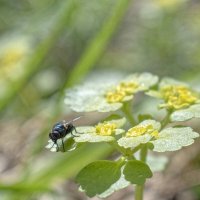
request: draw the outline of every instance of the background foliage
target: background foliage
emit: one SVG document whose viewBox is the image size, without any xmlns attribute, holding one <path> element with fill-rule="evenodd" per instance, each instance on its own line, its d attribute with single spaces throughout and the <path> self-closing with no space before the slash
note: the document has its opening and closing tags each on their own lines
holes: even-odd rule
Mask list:
<svg viewBox="0 0 200 200">
<path fill-rule="evenodd" d="M 200 50 L 199 46 L 200 20 L 200 2 L 193 0 L 143 0 L 139 1 L 123 0 L 103 0 L 99 1 L 79 0 L 60 1 L 50 0 L 22 0 L 17 2 L 10 0 L 0 0 L 0 7 L 0 107 L 1 115 L 0 128 L 1 132 L 0 149 L 0 194 L 2 199 L 84 199 L 72 182 L 67 180 L 74 177 L 81 168 L 92 161 L 111 156 L 112 150 L 108 146 L 100 145 L 94 145 L 84 146 L 72 153 L 50 153 L 44 149 L 48 139 L 48 133 L 55 121 L 72 119 L 77 114 L 70 111 L 63 103 L 65 89 L 102 73 L 100 77 L 109 79 L 113 74 L 141 72 L 147 71 L 162 76 L 169 76 L 191 83 L 195 89 L 199 89 L 200 67 Z M 200 163 L 198 158 L 200 149 L 197 140 L 197 145 L 177 154 L 168 154 L 173 160 L 168 168 L 168 173 L 180 180 L 189 173 L 189 177 L 182 187 L 177 186 L 175 190 L 169 189 L 165 181 L 160 185 L 158 191 L 166 198 L 172 198 L 183 199 L 185 194 L 187 199 L 198 199 L 200 176 L 198 170 Z M 80 120 L 77 125 L 91 125 L 97 122 L 102 116 L 92 112 Z M 138 96 L 134 109 L 152 112 L 152 100 L 141 103 L 142 96 Z M 196 120 L 190 122 L 197 132 L 200 128 Z M 159 119 L 163 112 L 151 113 Z M 179 162 L 179 173 L 173 168 Z M 155 180 L 163 180 L 161 175 L 157 175 Z M 113 199 L 122 198 L 119 193 Z M 182 155 L 191 155 L 187 159 Z M 156 198 L 152 191 L 152 199 Z M 186 174 L 180 175 L 180 172 L 186 172 Z M 193 177 L 197 177 L 194 182 Z M 129 197 L 123 196 L 124 199 Z"/>
</svg>

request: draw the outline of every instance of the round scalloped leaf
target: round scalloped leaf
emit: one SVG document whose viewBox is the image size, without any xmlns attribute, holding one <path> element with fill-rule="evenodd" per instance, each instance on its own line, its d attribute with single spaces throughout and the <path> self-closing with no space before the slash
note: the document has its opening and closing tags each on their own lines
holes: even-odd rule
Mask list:
<svg viewBox="0 0 200 200">
<path fill-rule="evenodd" d="M 118 140 L 118 144 L 123 147 L 126 148 L 134 148 L 139 145 L 142 144 L 144 144 L 150 141 L 152 137 L 151 135 L 146 134 L 144 135 L 143 135 L 135 137 L 123 137 Z"/>
<path fill-rule="evenodd" d="M 102 136 L 94 134 L 83 134 L 78 137 L 75 137 L 74 140 L 79 143 L 84 142 L 89 142 L 93 143 L 98 142 L 109 142 L 114 140 L 116 139 L 112 136 Z"/>
<path fill-rule="evenodd" d="M 125 179 L 133 184 L 137 184 L 140 185 L 144 184 L 147 178 L 151 178 L 152 177 L 152 173 L 148 165 L 143 162 L 136 160 L 130 160 L 132 161 L 128 161 L 124 168 L 123 174 L 125 175 Z"/>
<path fill-rule="evenodd" d="M 194 137 L 195 138 L 199 137 L 199 134 L 195 132 L 189 127 L 174 128 L 170 127 L 170 128 L 165 129 L 159 133 L 158 138 L 154 141 L 152 141 L 154 147 L 153 151 L 161 152 L 170 151 L 175 151 L 181 149 L 182 147 L 191 145 L 194 141 Z"/>
<path fill-rule="evenodd" d="M 111 84 L 103 84 L 99 85 L 93 84 L 94 85 L 88 84 L 87 84 L 83 86 L 78 86 L 72 89 L 67 90 L 66 93 L 65 103 L 70 106 L 71 109 L 77 112 L 90 112 L 94 111 L 105 112 L 109 112 L 117 110 L 122 106 L 122 103 L 115 103 L 109 104 L 106 100 L 104 96 L 106 92 L 109 88 L 113 88 Z"/>
<path fill-rule="evenodd" d="M 159 130 L 160 130 L 161 126 L 160 122 L 154 120 L 148 119 L 149 120 L 145 120 L 138 124 L 140 125 L 144 125 L 144 126 L 148 125 L 152 125 L 154 129 Z"/>
<path fill-rule="evenodd" d="M 76 178 L 76 181 L 80 184 L 81 190 L 86 192 L 87 196 L 92 197 L 96 195 L 99 195 L 103 193 L 107 190 L 115 183 L 120 179 L 121 173 L 121 166 L 118 162 L 108 161 L 97 161 L 88 165 L 82 169 L 79 173 Z"/>
<path fill-rule="evenodd" d="M 193 105 L 188 108 L 181 110 L 176 111 L 171 114 L 170 118 L 172 122 L 181 121 L 185 121 L 189 120 L 193 118 L 200 118 L 200 104 L 195 104 L 197 105 Z"/>
<path fill-rule="evenodd" d="M 124 116 L 123 118 L 115 119 L 107 121 L 107 122 L 116 124 L 117 128 L 119 128 L 123 126 L 124 126 L 125 122 L 126 124 L 126 119 Z"/>
<path fill-rule="evenodd" d="M 111 185 L 110 188 L 109 188 L 104 192 L 97 196 L 100 198 L 105 198 L 109 196 L 116 191 L 117 191 L 126 187 L 130 185 L 131 183 L 125 179 L 124 174 L 122 172 L 124 168 L 123 166 L 121 169 L 121 176 L 118 181 Z"/>
<path fill-rule="evenodd" d="M 170 85 L 180 85 L 187 86 L 189 85 L 185 83 L 171 78 L 167 77 L 166 77 L 162 79 L 159 85 L 159 87 L 162 87 L 160 88 Z"/>
<path fill-rule="evenodd" d="M 74 137 L 74 140 L 79 143 L 85 142 L 89 142 L 93 143 L 98 142 L 109 142 L 115 140 L 115 137 L 111 136 L 103 136 L 96 134 L 96 129 L 94 127 L 90 126 L 85 126 L 87 127 L 77 127 L 77 131 L 82 134 L 77 135 L 77 137 Z M 124 133 L 124 130 L 122 129 L 116 129 L 115 132 L 116 136 L 117 135 Z"/>
</svg>

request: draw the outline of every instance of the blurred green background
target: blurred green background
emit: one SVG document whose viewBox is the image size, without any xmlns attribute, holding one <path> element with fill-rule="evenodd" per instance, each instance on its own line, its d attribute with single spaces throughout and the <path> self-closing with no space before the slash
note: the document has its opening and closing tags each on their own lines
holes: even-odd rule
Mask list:
<svg viewBox="0 0 200 200">
<path fill-rule="evenodd" d="M 85 146 L 71 153 L 51 153 L 44 148 L 47 142 L 49 130 L 55 122 L 64 119 L 68 120 L 80 114 L 71 112 L 63 103 L 65 89 L 89 79 L 90 75 L 108 76 L 115 73 L 151 72 L 160 76 L 169 76 L 191 83 L 195 89 L 200 89 L 200 2 L 196 0 L 107 0 L 69 0 L 65 1 L 47 0 L 22 0 L 18 1 L 8 0 L 0 0 L 0 113 L 1 111 L 0 132 L 0 199 L 17 200 L 29 199 L 46 200 L 72 200 L 87 199 L 83 194 L 79 193 L 73 179 L 78 170 L 93 160 L 106 158 L 111 155 L 112 149 L 104 145 L 91 145 Z M 181 167 L 181 173 L 190 171 L 197 173 L 191 175 L 183 188 L 172 191 L 165 185 L 166 189 L 161 189 L 162 199 L 173 199 L 190 200 L 200 199 L 200 174 L 198 170 L 200 166 L 199 155 L 200 148 L 197 141 L 194 146 L 178 153 L 167 155 L 175 159 L 174 163 L 175 172 L 171 169 L 170 173 L 177 177 L 177 167 Z M 89 113 L 77 123 L 81 125 L 95 124 L 102 116 L 96 113 Z M 132 192 L 131 188 L 118 194 L 107 199 L 130 199 Z M 191 123 L 196 130 L 200 130 L 199 122 L 195 120 Z M 137 103 L 138 107 L 143 109 L 152 105 Z M 145 199 L 157 199 L 152 191 Z M 156 182 L 163 179 L 158 174 L 155 178 Z M 183 155 L 191 157 L 187 161 Z M 196 181 L 188 181 L 194 177 Z"/>
</svg>

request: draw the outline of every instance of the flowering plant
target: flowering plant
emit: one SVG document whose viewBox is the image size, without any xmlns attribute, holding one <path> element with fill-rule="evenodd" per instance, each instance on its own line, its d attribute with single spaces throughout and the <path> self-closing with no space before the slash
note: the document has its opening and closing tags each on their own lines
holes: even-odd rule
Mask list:
<svg viewBox="0 0 200 200">
<path fill-rule="evenodd" d="M 97 143 L 104 142 L 110 145 L 121 154 L 118 159 L 114 161 L 103 160 L 94 162 L 88 165 L 81 170 L 77 176 L 76 180 L 80 186 L 80 190 L 85 192 L 90 197 L 97 196 L 104 198 L 110 195 L 115 191 L 124 188 L 131 184 L 135 184 L 135 200 L 142 200 L 144 184 L 147 178 L 151 178 L 154 171 L 158 170 L 148 158 L 153 155 L 148 155 L 148 151 L 160 152 L 175 151 L 192 144 L 199 135 L 190 127 L 177 125 L 179 121 L 185 121 L 194 117 L 200 117 L 200 107 L 199 94 L 184 83 L 167 78 L 162 79 L 159 83 L 158 77 L 149 73 L 144 73 L 140 74 L 134 74 L 112 83 L 96 85 L 92 84 L 88 84 L 68 90 L 67 89 L 65 103 L 71 107 L 74 111 L 81 112 L 88 112 L 92 111 L 105 112 L 118 112 L 93 126 L 84 126 L 75 128 L 79 134 L 76 138 L 68 135 L 63 139 L 65 150 L 69 151 L 77 148 L 84 143 Z M 138 92 L 142 92 L 155 98 L 159 98 L 162 102 L 158 106 L 159 109 L 164 109 L 166 113 L 162 120 L 157 120 L 149 115 L 141 115 L 137 119 L 133 112 L 132 103 Z M 157 159 L 160 171 L 164 168 L 166 161 Z M 52 147 L 53 141 L 49 140 L 47 147 L 53 151 L 57 151 L 57 147 Z M 59 151 L 63 151 L 62 142 L 58 141 L 57 143 Z M 177 122 L 174 126 L 172 122 Z M 140 151 L 140 156 L 137 155 Z"/>
</svg>

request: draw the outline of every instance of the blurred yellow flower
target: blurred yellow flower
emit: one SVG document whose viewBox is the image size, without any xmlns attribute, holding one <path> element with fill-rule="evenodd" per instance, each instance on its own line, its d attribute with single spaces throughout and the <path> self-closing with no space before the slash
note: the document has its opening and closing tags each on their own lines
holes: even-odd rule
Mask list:
<svg viewBox="0 0 200 200">
<path fill-rule="evenodd" d="M 111 103 L 122 102 L 124 98 L 126 95 L 126 93 L 124 92 L 115 91 L 113 92 L 108 92 L 106 95 L 106 99 L 108 103 Z"/>
<path fill-rule="evenodd" d="M 114 91 L 110 92 L 109 90 L 106 95 L 106 99 L 108 103 L 112 103 L 123 102 L 126 96 L 130 96 L 130 95 L 134 94 L 134 91 L 135 93 L 137 88 L 138 90 L 138 84 L 133 82 L 123 82 L 119 83 L 116 87 L 117 88 L 114 88 Z"/>
<path fill-rule="evenodd" d="M 155 4 L 156 4 L 161 7 L 166 8 L 172 8 L 177 6 L 181 3 L 185 2 L 185 0 L 154 0 Z"/>
<path fill-rule="evenodd" d="M 138 84 L 134 82 L 121 82 L 116 88 L 117 91 L 119 92 L 123 92 L 127 94 L 133 94 L 138 87 Z"/>
<path fill-rule="evenodd" d="M 22 65 L 25 60 L 26 60 L 27 56 L 27 55 L 30 51 L 30 48 L 28 43 L 26 40 L 18 39 L 17 40 L 13 40 L 8 42 L 7 44 L 5 41 L 3 45 L 2 43 L 2 46 L 0 50 L 0 60 L 1 72 L 2 76 L 11 77 L 20 75 L 21 71 L 23 71 L 22 69 Z"/>
<path fill-rule="evenodd" d="M 197 95 L 188 88 L 186 86 L 178 85 L 172 85 L 170 86 L 166 86 L 162 88 L 161 89 L 161 94 L 163 97 L 166 103 L 160 105 L 161 108 L 165 107 L 173 109 L 179 109 L 190 106 L 192 104 L 196 103 L 197 99 L 198 101 Z"/>
</svg>

